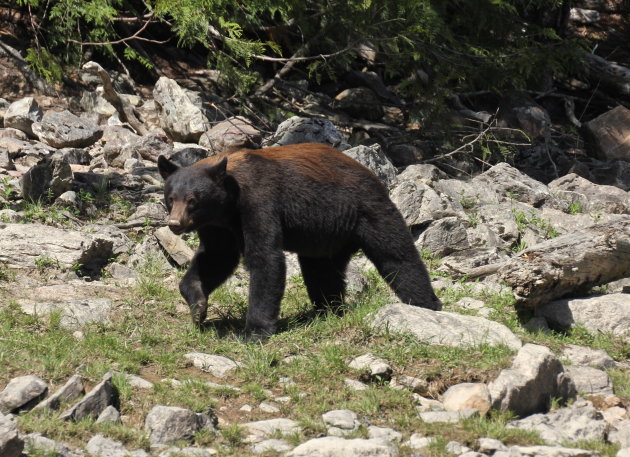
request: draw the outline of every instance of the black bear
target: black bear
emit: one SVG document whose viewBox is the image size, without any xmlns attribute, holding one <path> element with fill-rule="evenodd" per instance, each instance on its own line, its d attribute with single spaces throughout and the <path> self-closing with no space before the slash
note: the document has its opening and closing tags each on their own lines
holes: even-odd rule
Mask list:
<svg viewBox="0 0 630 457">
<path fill-rule="evenodd" d="M 180 167 L 162 155 L 158 160 L 158 169 L 165 182 L 165 202 L 169 212 L 168 225 L 175 234 L 197 231 L 201 243 L 180 285 L 180 291 L 190 307 L 194 324 L 201 324 L 206 317 L 208 295 L 233 273 L 242 255 L 250 276 L 246 332 L 252 338 L 263 338 L 275 333 L 285 282 L 285 250 L 297 253 L 309 298 L 318 309 L 342 302 L 345 289 L 345 270 L 353 254 L 361 248 L 403 302 L 439 311 L 441 305 L 432 288 L 429 277 L 402 216 L 390 199 L 386 188 L 370 170 L 333 148 L 321 144 L 309 143 L 254 150 L 239 150 L 223 156 L 208 158 L 187 167 Z"/>
</svg>

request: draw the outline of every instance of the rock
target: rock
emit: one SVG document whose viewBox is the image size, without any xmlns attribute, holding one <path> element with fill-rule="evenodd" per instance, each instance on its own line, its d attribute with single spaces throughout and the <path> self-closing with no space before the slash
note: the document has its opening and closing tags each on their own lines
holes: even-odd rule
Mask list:
<svg viewBox="0 0 630 457">
<path fill-rule="evenodd" d="M 351 368 L 362 372 L 361 381 L 365 382 L 372 381 L 385 381 L 390 379 L 392 374 L 392 369 L 386 361 L 375 356 L 370 353 L 367 353 L 352 360 L 348 365 Z"/>
<path fill-rule="evenodd" d="M 390 442 L 400 443 L 402 439 L 402 433 L 387 427 L 382 427 L 371 425 L 367 427 L 368 437 L 371 439 L 378 439 Z"/>
<path fill-rule="evenodd" d="M 630 447 L 630 420 L 625 419 L 621 421 L 614 424 L 611 430 L 608 435 L 608 440 L 612 443 L 618 444 L 622 447 Z"/>
<path fill-rule="evenodd" d="M 446 444 L 445 448 L 448 453 L 455 455 L 460 455 L 464 454 L 466 455 L 472 451 L 471 449 L 467 447 L 456 441 L 450 441 Z M 484 454 L 478 454 L 481 456 Z"/>
<path fill-rule="evenodd" d="M 216 450 L 209 450 L 193 447 L 180 448 L 178 447 L 171 447 L 159 453 L 157 457 L 211 457 L 216 454 Z"/>
<path fill-rule="evenodd" d="M 142 450 L 129 451 L 119 442 L 112 440 L 101 435 L 97 434 L 88 441 L 86 449 L 92 457 L 149 457 L 149 454 Z"/>
<path fill-rule="evenodd" d="M 297 422 L 287 418 L 277 418 L 273 419 L 238 424 L 242 427 L 249 433 L 257 437 L 262 438 L 277 434 L 288 435 L 295 433 L 299 433 L 301 429 Z"/>
<path fill-rule="evenodd" d="M 511 410 L 518 416 L 526 416 L 534 413 L 546 411 L 552 398 L 560 398 L 565 400 L 576 396 L 576 389 L 570 377 L 565 373 L 562 365 L 553 353 L 546 347 L 532 344 L 526 344 L 519 351 L 510 368 L 502 370 L 498 377 L 488 385 L 493 408 L 504 411 Z"/>
<path fill-rule="evenodd" d="M 579 299 L 561 299 L 540 307 L 537 312 L 546 318 L 550 325 L 562 328 L 570 328 L 576 325 L 583 326 L 592 333 L 609 332 L 616 336 L 622 337 L 630 331 L 630 294 L 611 294 Z"/>
<path fill-rule="evenodd" d="M 624 447 L 626 448 L 619 449 L 617 453 L 616 452 L 616 457 L 630 457 L 630 447 Z"/>
<path fill-rule="evenodd" d="M 419 416 L 424 422 L 429 423 L 456 423 L 463 419 L 465 419 L 479 413 L 478 409 L 470 408 L 454 411 L 429 411 L 419 412 Z"/>
<path fill-rule="evenodd" d="M 570 173 L 549 183 L 549 189 L 560 199 L 568 204 L 579 204 L 583 213 L 603 213 L 630 214 L 630 193 L 613 186 L 599 185 L 595 184 L 584 178 L 574 173 Z"/>
<path fill-rule="evenodd" d="M 418 178 L 415 168 L 409 167 L 397 177 L 396 181 L 390 193 L 390 197 L 394 203 L 401 212 L 408 226 L 420 225 L 431 221 L 435 221 L 448 216 L 456 216 L 458 213 L 455 207 L 448 198 L 442 196 Z"/>
<path fill-rule="evenodd" d="M 498 451 L 506 451 L 509 449 L 502 442 L 496 439 L 488 438 L 484 437 L 478 439 L 478 450 L 483 453 L 491 455 Z"/>
<path fill-rule="evenodd" d="M 101 267 L 107 263 L 112 256 L 114 242 L 96 233 L 86 233 L 37 224 L 0 224 L 0 262 L 21 267 L 36 268 L 38 259 L 44 258 L 49 259 L 53 262 L 55 267 L 69 269 L 81 264 L 84 271 L 100 271 Z"/>
<path fill-rule="evenodd" d="M 613 386 L 611 380 L 605 371 L 599 369 L 586 366 L 569 366 L 564 368 L 575 384 L 578 394 L 589 395 L 602 395 L 604 396 L 613 395 Z"/>
<path fill-rule="evenodd" d="M 383 307 L 374 314 L 371 324 L 371 328 L 394 332 L 409 333 L 420 340 L 430 344 L 456 346 L 462 346 L 486 344 L 493 345 L 505 345 L 512 349 L 519 349 L 522 343 L 508 328 L 501 324 L 482 318 L 474 316 L 467 316 L 449 312 L 435 311 L 403 304 L 390 304 Z"/>
<path fill-rule="evenodd" d="M 366 390 L 370 388 L 368 385 L 362 382 L 348 378 L 344 378 L 344 384 L 350 389 L 356 391 Z"/>
<path fill-rule="evenodd" d="M 0 413 L 16 413 L 20 411 L 30 410 L 48 393 L 48 384 L 39 377 L 32 375 L 27 375 L 14 378 L 9 382 L 0 394 Z"/>
<path fill-rule="evenodd" d="M 192 103 L 185 91 L 173 80 L 166 77 L 160 77 L 154 87 L 153 94 L 159 113 L 160 125 L 168 135 L 176 141 L 197 143 L 202 134 L 207 131 L 209 127 L 209 123 L 207 119 L 200 109 Z"/>
<path fill-rule="evenodd" d="M 4 150 L 0 150 L 0 168 L 2 168 L 6 170 L 14 170 L 16 169 L 12 159 L 9 154 L 8 151 Z"/>
<path fill-rule="evenodd" d="M 503 454 L 500 452 L 494 454 L 494 457 L 511 457 L 515 455 L 522 457 L 599 457 L 600 453 L 596 451 L 587 450 L 572 448 L 568 448 L 557 446 L 512 446 L 507 454 Z"/>
<path fill-rule="evenodd" d="M 594 24 L 600 21 L 601 17 L 600 13 L 595 10 L 586 9 L 582 8 L 570 8 L 570 21 L 585 24 Z"/>
<path fill-rule="evenodd" d="M 86 324 L 93 323 L 102 323 L 109 322 L 109 317 L 110 313 L 114 307 L 112 300 L 105 298 L 84 298 L 86 299 L 64 301 L 60 302 L 26 302 L 20 303 L 22 310 L 27 314 L 39 316 L 46 316 L 58 312 L 61 314 L 60 327 L 70 330 L 75 330 L 83 328 Z"/>
<path fill-rule="evenodd" d="M 187 246 L 183 239 L 176 235 L 167 227 L 162 227 L 155 231 L 155 236 L 160 244 L 177 265 L 182 266 L 189 264 L 192 259 L 194 252 L 191 248 Z"/>
<path fill-rule="evenodd" d="M 380 145 L 374 144 L 375 145 L 367 146 L 361 145 L 347 149 L 343 152 L 345 154 L 368 168 L 387 186 L 391 185 L 396 179 L 397 170 L 387 157 L 381 150 Z"/>
<path fill-rule="evenodd" d="M 421 450 L 436 442 L 436 437 L 429 437 L 425 436 L 420 433 L 415 433 L 410 436 L 408 441 L 403 444 L 413 449 L 417 450 Z"/>
<path fill-rule="evenodd" d="M 109 405 L 101 412 L 95 422 L 96 423 L 120 423 L 121 419 L 119 411 L 113 406 Z"/>
<path fill-rule="evenodd" d="M 472 247 L 468 242 L 467 223 L 455 217 L 444 217 L 430 224 L 428 228 L 423 232 L 415 243 L 416 247 L 420 250 L 425 250 L 436 256 L 442 257 L 458 251 L 464 251 Z"/>
<path fill-rule="evenodd" d="M 267 147 L 303 143 L 320 143 L 337 148 L 342 151 L 350 147 L 345 141 L 332 122 L 326 119 L 318 118 L 307 118 L 294 116 L 288 119 L 280 124 L 275 133 L 268 138 L 263 142 L 263 146 Z"/>
<path fill-rule="evenodd" d="M 8 418 L 0 413 L 0 455 L 3 457 L 20 457 L 24 448 L 24 442 L 19 436 L 16 424 Z"/>
<path fill-rule="evenodd" d="M 483 189 L 485 193 L 489 193 L 494 192 L 497 196 L 498 201 L 508 201 L 513 200 L 531 205 L 535 207 L 539 207 L 547 200 L 551 198 L 551 194 L 545 185 L 523 174 L 519 171 L 506 163 L 502 162 L 492 167 L 485 172 L 477 176 L 471 180 L 471 186 Z"/>
<path fill-rule="evenodd" d="M 280 408 L 274 403 L 272 402 L 264 401 L 260 403 L 259 408 L 262 411 L 268 413 L 278 413 L 280 412 Z"/>
<path fill-rule="evenodd" d="M 151 132 L 146 135 L 141 136 L 131 145 L 123 149 L 123 153 L 126 148 L 131 147 L 145 160 L 155 163 L 160 155 L 170 156 L 175 148 L 170 143 L 168 137 L 162 132 Z"/>
<path fill-rule="evenodd" d="M 478 410 L 483 416 L 490 410 L 491 404 L 490 394 L 487 386 L 482 383 L 462 383 L 449 387 L 442 397 L 442 402 L 446 411 L 458 411 L 473 408 Z"/>
<path fill-rule="evenodd" d="M 535 414 L 520 420 L 510 422 L 507 427 L 535 431 L 539 433 L 541 438 L 547 443 L 556 445 L 566 443 L 572 443 L 580 441 L 592 441 L 603 440 L 607 431 L 607 424 L 595 408 L 588 401 L 580 400 L 570 407 L 562 408 L 546 414 Z"/>
<path fill-rule="evenodd" d="M 90 417 L 96 420 L 106 407 L 110 405 L 114 405 L 118 402 L 117 393 L 112 382 L 112 373 L 108 372 L 103 376 L 103 380 L 98 384 L 77 403 L 62 413 L 59 418 L 63 420 L 69 420 L 78 421 Z"/>
<path fill-rule="evenodd" d="M 32 455 L 33 451 L 39 452 L 43 455 L 52 455 L 56 457 L 79 457 L 80 454 L 72 452 L 68 447 L 61 443 L 53 440 L 44 436 L 40 433 L 30 433 L 24 436 L 24 442 L 29 455 Z"/>
<path fill-rule="evenodd" d="M 353 117 L 373 121 L 379 121 L 384 115 L 384 110 L 382 104 L 374 92 L 370 89 L 366 87 L 357 87 L 344 90 L 336 96 L 333 103 L 333 107 L 342 111 Z"/>
<path fill-rule="evenodd" d="M 235 116 L 227 119 L 215 125 L 209 130 L 203 134 L 199 140 L 199 144 L 211 151 L 211 155 L 215 155 L 232 149 L 243 148 L 254 148 L 260 145 L 262 140 L 261 132 L 247 119 L 241 116 Z"/>
<path fill-rule="evenodd" d="M 84 385 L 81 376 L 77 375 L 73 375 L 65 384 L 54 393 L 41 402 L 36 405 L 34 409 L 48 408 L 53 410 L 57 410 L 62 402 L 67 402 L 75 400 L 84 394 Z"/>
<path fill-rule="evenodd" d="M 396 385 L 400 385 L 410 389 L 413 392 L 419 394 L 425 394 L 428 392 L 429 384 L 425 379 L 404 375 L 399 375 L 390 383 L 390 387 L 395 387 Z"/>
<path fill-rule="evenodd" d="M 416 408 L 418 412 L 435 411 L 444 411 L 444 407 L 440 401 L 428 398 L 422 396 L 417 394 L 413 394 L 414 401 L 418 403 L 418 405 Z"/>
<path fill-rule="evenodd" d="M 279 439 L 268 439 L 254 444 L 252 447 L 252 452 L 255 454 L 260 454 L 271 451 L 278 453 L 286 452 L 291 450 L 295 447 L 291 445 L 286 441 Z"/>
<path fill-rule="evenodd" d="M 37 164 L 28 170 L 21 178 L 20 183 L 23 198 L 32 201 L 46 200 L 51 197 L 54 198 L 59 196 L 65 192 L 71 190 L 73 181 L 73 176 L 71 168 L 65 156 L 61 152 L 56 152 L 40 159 Z"/>
<path fill-rule="evenodd" d="M 603 369 L 616 367 L 616 363 L 604 350 L 598 349 L 594 349 L 571 344 L 567 344 L 562 353 L 562 357 L 567 359 L 574 365 L 588 366 Z"/>
<path fill-rule="evenodd" d="M 619 159 L 629 160 L 630 156 L 630 110 L 623 106 L 619 105 L 585 124 L 585 132 L 589 138 L 598 157 L 604 160 Z"/>
<path fill-rule="evenodd" d="M 32 128 L 33 133 L 43 142 L 55 148 L 80 148 L 89 146 L 95 143 L 102 135 L 102 130 L 95 125 L 84 120 L 76 116 L 67 110 L 61 111 L 54 111 L 50 110 L 45 113 L 40 122 L 33 123 Z"/>
<path fill-rule="evenodd" d="M 181 143 L 176 142 L 173 146 L 173 152 L 167 157 L 181 167 L 190 166 L 199 161 L 209 157 L 212 155 L 210 150 L 204 147 L 199 146 L 195 144 Z"/>
<path fill-rule="evenodd" d="M 232 371 L 242 365 L 242 363 L 234 361 L 226 357 L 196 352 L 184 354 L 188 360 L 191 360 L 194 366 L 217 377 L 222 378 L 229 374 Z"/>
<path fill-rule="evenodd" d="M 154 385 L 153 383 L 141 377 L 135 375 L 129 374 L 124 374 L 128 384 L 132 387 L 143 389 L 153 389 Z"/>
<path fill-rule="evenodd" d="M 34 136 L 32 128 L 32 124 L 42 119 L 43 113 L 33 97 L 26 97 L 12 103 L 8 108 L 4 115 L 4 128 L 13 128 L 22 131 L 30 136 Z"/>
<path fill-rule="evenodd" d="M 324 437 L 312 439 L 298 446 L 292 451 L 285 455 L 288 457 L 397 457 L 398 453 L 395 448 L 384 443 L 380 440 L 362 439 L 345 439 L 338 437 Z"/>
<path fill-rule="evenodd" d="M 203 429 L 208 429 L 213 430 L 216 423 L 216 417 L 211 417 L 206 414 L 195 413 L 187 409 L 176 407 L 171 407 L 158 405 L 153 407 L 145 419 L 145 429 L 149 434 L 149 438 L 152 445 L 167 444 L 180 440 L 191 440 L 195 433 Z"/>
<path fill-rule="evenodd" d="M 358 428 L 360 424 L 356 415 L 353 411 L 345 409 L 333 410 L 322 414 L 322 419 L 328 426 L 328 434 L 332 436 L 345 436 L 354 433 Z"/>
</svg>

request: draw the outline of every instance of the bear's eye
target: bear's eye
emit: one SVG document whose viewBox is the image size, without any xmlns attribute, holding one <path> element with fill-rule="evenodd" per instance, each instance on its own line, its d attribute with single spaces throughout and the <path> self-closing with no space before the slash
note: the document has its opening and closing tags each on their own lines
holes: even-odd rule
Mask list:
<svg viewBox="0 0 630 457">
<path fill-rule="evenodd" d="M 187 202 L 189 206 L 194 206 L 197 202 L 196 198 L 194 197 L 189 197 L 188 202 Z"/>
</svg>

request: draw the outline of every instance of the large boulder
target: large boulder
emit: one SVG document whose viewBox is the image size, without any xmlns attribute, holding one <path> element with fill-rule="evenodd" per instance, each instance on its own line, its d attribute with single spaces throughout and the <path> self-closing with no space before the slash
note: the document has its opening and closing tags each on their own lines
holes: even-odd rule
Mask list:
<svg viewBox="0 0 630 457">
<path fill-rule="evenodd" d="M 630 109 L 620 105 L 613 109 L 604 113 L 584 125 L 585 131 L 591 142 L 595 152 L 598 157 L 605 160 L 617 159 L 630 160 Z"/>
<path fill-rule="evenodd" d="M 419 307 L 399 303 L 385 305 L 375 313 L 371 322 L 371 327 L 378 330 L 411 334 L 419 340 L 434 345 L 461 346 L 467 346 L 485 344 L 494 345 L 505 345 L 512 349 L 517 349 L 521 347 L 521 341 L 505 325 L 479 317 L 441 311 L 434 311 Z"/>
<path fill-rule="evenodd" d="M 32 124 L 42 119 L 43 113 L 33 97 L 27 97 L 11 103 L 4 115 L 4 127 L 16 129 L 26 133 L 30 136 L 34 136 L 32 128 Z"/>
<path fill-rule="evenodd" d="M 79 265 L 85 272 L 99 271 L 109 260 L 113 252 L 113 241 L 94 233 L 86 233 L 37 224 L 10 224 L 0 224 L 0 261 L 14 266 L 32 268 L 42 265 L 43 260 L 55 267 L 70 269 Z"/>
<path fill-rule="evenodd" d="M 55 198 L 72 189 L 73 176 L 71 167 L 66 156 L 60 152 L 55 152 L 39 160 L 38 163 L 27 171 L 20 180 L 20 184 L 23 198 L 32 201 L 42 200 L 51 197 Z"/>
<path fill-rule="evenodd" d="M 264 141 L 263 145 L 267 147 L 274 146 L 279 146 L 302 143 L 321 143 L 342 150 L 348 149 L 350 146 L 343 138 L 332 122 L 326 119 L 317 118 L 291 117 L 279 125 L 276 132 Z"/>
<path fill-rule="evenodd" d="M 525 416 L 535 413 L 547 411 L 552 398 L 568 399 L 576 396 L 576 389 L 570 377 L 566 374 L 560 361 L 549 349 L 543 346 L 531 344 L 526 344 L 519 351 L 510 368 L 502 370 L 498 377 L 488 385 L 492 402 L 493 408 L 504 411 L 511 410 L 518 416 Z"/>
<path fill-rule="evenodd" d="M 535 207 L 539 207 L 547 200 L 552 197 L 547 186 L 527 176 L 505 162 L 501 162 L 471 180 L 471 184 L 474 188 L 478 188 L 480 193 L 494 193 L 499 201 L 516 201 L 529 204 Z"/>
<path fill-rule="evenodd" d="M 605 213 L 630 214 L 630 192 L 625 191 L 617 187 L 605 185 L 598 185 L 573 173 L 571 173 L 549 183 L 549 189 L 559 198 L 565 201 L 569 204 L 578 205 L 581 211 L 587 213 Z"/>
<path fill-rule="evenodd" d="M 159 111 L 160 125 L 169 136 L 175 141 L 197 143 L 203 133 L 209 129 L 209 121 L 203 113 L 190 99 L 185 90 L 180 87 L 175 81 L 166 77 L 161 77 L 154 86 L 153 95 Z"/>
<path fill-rule="evenodd" d="M 62 111 L 51 111 L 46 112 L 40 122 L 36 122 L 32 126 L 33 133 L 43 142 L 53 147 L 58 148 L 74 147 L 78 148 L 93 145 L 102 135 L 102 131 L 98 126 L 87 121 L 77 116 L 66 110 Z"/>
</svg>

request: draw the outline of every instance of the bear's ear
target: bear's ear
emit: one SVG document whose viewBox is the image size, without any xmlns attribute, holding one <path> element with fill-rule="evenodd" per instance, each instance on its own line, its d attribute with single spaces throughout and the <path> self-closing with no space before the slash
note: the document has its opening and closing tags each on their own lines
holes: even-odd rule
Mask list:
<svg viewBox="0 0 630 457">
<path fill-rule="evenodd" d="M 162 155 L 159 155 L 157 163 L 159 172 L 163 179 L 165 180 L 177 170 L 180 167 Z"/>
<path fill-rule="evenodd" d="M 220 162 L 208 168 L 207 172 L 210 177 L 216 180 L 221 180 L 225 177 L 226 173 L 227 163 L 227 157 L 224 157 Z"/>
</svg>

